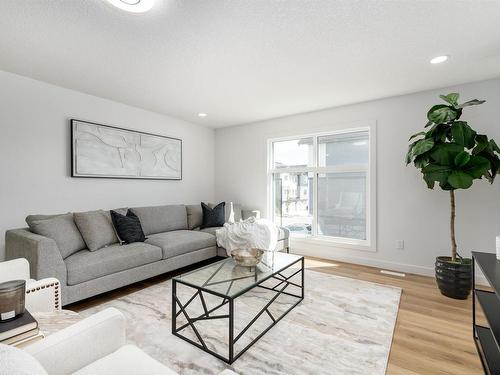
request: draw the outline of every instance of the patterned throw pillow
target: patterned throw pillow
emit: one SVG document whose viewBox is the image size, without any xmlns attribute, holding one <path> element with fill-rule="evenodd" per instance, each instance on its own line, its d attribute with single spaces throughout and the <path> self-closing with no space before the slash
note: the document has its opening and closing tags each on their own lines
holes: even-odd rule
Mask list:
<svg viewBox="0 0 500 375">
<path fill-rule="evenodd" d="M 127 244 L 138 242 L 144 242 L 146 239 L 139 218 L 130 210 L 128 210 L 126 216 L 119 213 L 113 210 L 110 211 L 112 221 L 117 233 L 120 240 Z"/>
<path fill-rule="evenodd" d="M 211 227 L 220 227 L 224 225 L 225 221 L 225 202 L 221 202 L 212 208 L 206 204 L 202 202 L 201 205 L 203 213 L 203 222 L 200 229 Z"/>
</svg>

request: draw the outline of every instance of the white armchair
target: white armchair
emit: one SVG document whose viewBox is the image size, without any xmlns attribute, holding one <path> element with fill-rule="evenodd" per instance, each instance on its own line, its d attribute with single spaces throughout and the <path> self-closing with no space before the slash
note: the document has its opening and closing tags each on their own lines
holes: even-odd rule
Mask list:
<svg viewBox="0 0 500 375">
<path fill-rule="evenodd" d="M 55 278 L 47 278 L 40 280 L 34 280 L 30 278 L 30 270 L 28 261 L 24 258 L 18 258 L 8 261 L 0 262 L 0 282 L 12 280 L 26 280 L 26 290 L 25 307 L 31 312 L 48 312 L 61 309 L 60 291 L 61 291 L 59 280 Z"/>
<path fill-rule="evenodd" d="M 23 349 L 38 361 L 49 375 L 157 375 L 176 375 L 176 372 L 157 361 L 135 346 L 126 344 L 125 327 L 125 316 L 115 308 L 108 308 L 26 347 Z M 229 370 L 225 370 L 219 375 L 238 375 Z"/>
</svg>

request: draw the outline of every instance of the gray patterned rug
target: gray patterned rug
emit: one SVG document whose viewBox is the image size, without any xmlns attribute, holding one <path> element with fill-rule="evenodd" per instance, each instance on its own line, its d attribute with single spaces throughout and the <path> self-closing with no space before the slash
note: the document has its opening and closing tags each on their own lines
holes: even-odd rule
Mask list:
<svg viewBox="0 0 500 375">
<path fill-rule="evenodd" d="M 153 357 L 181 374 L 216 374 L 228 367 L 242 375 L 267 374 L 302 374 L 381 375 L 385 373 L 400 300 L 401 289 L 307 270 L 305 278 L 306 292 L 305 299 L 245 353 L 230 366 L 171 334 L 171 282 L 167 281 L 81 312 L 84 317 L 108 307 L 115 307 L 124 313 L 128 321 L 127 334 L 129 342 L 135 344 Z M 235 323 L 236 333 L 267 302 L 266 293 L 273 293 L 260 289 L 255 289 L 236 300 L 235 308 L 236 314 Z M 206 320 L 195 323 L 209 347 L 221 352 L 228 337 L 227 320 Z M 254 327 L 247 331 L 239 344 L 243 345 L 259 332 L 259 327 L 269 324 L 268 314 L 263 314 Z M 290 302 L 281 296 L 272 313 L 277 315 L 280 309 L 285 309 Z M 185 302 L 193 293 L 181 287 L 177 292 Z M 221 300 L 207 298 L 207 305 L 214 306 Z M 189 308 L 203 310 L 194 303 Z"/>
</svg>

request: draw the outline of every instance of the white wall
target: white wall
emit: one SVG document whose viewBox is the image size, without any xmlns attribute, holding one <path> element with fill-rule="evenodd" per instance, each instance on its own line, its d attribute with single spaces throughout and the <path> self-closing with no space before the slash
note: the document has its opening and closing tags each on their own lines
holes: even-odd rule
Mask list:
<svg viewBox="0 0 500 375">
<path fill-rule="evenodd" d="M 216 129 L 216 177 L 215 188 L 217 200 L 226 199 L 256 207 L 266 213 L 266 142 L 269 138 L 324 131 L 346 127 L 346 123 L 375 119 L 377 123 L 377 251 L 373 253 L 337 247 L 311 245 L 294 249 L 313 255 L 424 274 L 432 274 L 435 256 L 449 254 L 449 194 L 438 189 L 433 191 L 426 188 L 419 171 L 412 166 L 406 167 L 403 161 L 407 149 L 408 137 L 422 129 L 426 122 L 426 113 L 430 106 L 439 102 L 438 95 L 458 91 L 464 99 L 487 99 L 487 104 L 466 109 L 463 117 L 479 132 L 486 134 L 500 142 L 500 124 L 498 118 L 498 109 L 500 105 L 500 79 L 487 81 L 385 99 L 292 116 L 235 127 Z M 484 181 L 476 182 L 470 190 L 457 192 L 457 234 L 460 253 L 469 256 L 471 250 L 494 252 L 495 235 L 500 235 L 500 178 L 493 187 Z M 405 250 L 396 250 L 396 240 L 405 240 Z"/>
<path fill-rule="evenodd" d="M 24 219 L 30 213 L 54 213 L 116 207 L 178 203 L 197 203 L 203 200 L 212 200 L 214 196 L 214 130 L 108 100 L 65 89 L 16 75 L 0 71 L 0 261 L 4 256 L 4 233 L 6 229 L 25 226 Z M 180 138 L 183 140 L 183 181 L 70 178 L 70 127 L 68 119 L 72 117 L 107 124 Z"/>
</svg>

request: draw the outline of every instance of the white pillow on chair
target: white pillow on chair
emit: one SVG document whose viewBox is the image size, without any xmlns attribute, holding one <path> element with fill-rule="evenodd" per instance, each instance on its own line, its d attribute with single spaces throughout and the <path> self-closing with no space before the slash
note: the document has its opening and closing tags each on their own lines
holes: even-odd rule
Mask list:
<svg viewBox="0 0 500 375">
<path fill-rule="evenodd" d="M 0 344 L 0 375 L 49 375 L 37 360 L 26 352 L 15 347 L 3 344 Z"/>
</svg>

